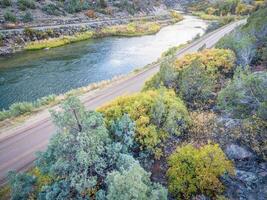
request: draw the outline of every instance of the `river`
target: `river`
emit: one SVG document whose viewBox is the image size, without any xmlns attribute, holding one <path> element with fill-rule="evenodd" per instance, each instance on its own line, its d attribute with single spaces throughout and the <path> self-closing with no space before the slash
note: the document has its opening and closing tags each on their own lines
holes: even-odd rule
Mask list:
<svg viewBox="0 0 267 200">
<path fill-rule="evenodd" d="M 87 85 L 91 83 L 111 78 L 117 75 L 126 74 L 138 68 L 140 68 L 158 59 L 162 53 L 171 47 L 185 43 L 193 38 L 198 34 L 203 35 L 208 24 L 202 20 L 192 16 L 185 16 L 185 19 L 179 23 L 162 28 L 157 34 L 153 35 L 129 38 L 115 37 L 110 37 L 99 39 L 94 39 L 76 43 L 48 50 L 43 50 L 31 52 L 25 52 L 17 53 L 8 57 L 4 57 L 0 58 L 0 109 L 7 108 L 14 102 L 33 101 L 41 97 L 53 94 L 60 94 L 68 91 L 72 89 Z"/>
</svg>

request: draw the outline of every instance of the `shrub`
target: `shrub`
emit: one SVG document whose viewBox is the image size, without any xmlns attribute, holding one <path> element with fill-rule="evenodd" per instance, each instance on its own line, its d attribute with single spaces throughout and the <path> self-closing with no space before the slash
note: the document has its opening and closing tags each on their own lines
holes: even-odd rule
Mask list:
<svg viewBox="0 0 267 200">
<path fill-rule="evenodd" d="M 32 169 L 31 169 L 29 173 L 27 174 L 32 176 L 35 177 L 35 185 L 34 183 L 35 188 L 34 188 L 37 193 L 42 191 L 42 188 L 45 186 L 49 185 L 53 182 L 53 178 L 50 176 L 46 174 L 43 174 L 40 170 L 39 168 L 35 167 Z"/>
<path fill-rule="evenodd" d="M 110 131 L 113 137 L 113 140 L 116 142 L 120 142 L 122 146 L 122 152 L 125 153 L 131 153 L 131 151 L 134 146 L 134 140 L 135 128 L 135 124 L 127 114 L 124 114 L 121 119 L 116 120 L 111 123 Z"/>
<path fill-rule="evenodd" d="M 99 0 L 99 4 L 101 8 L 106 8 L 107 7 L 107 3 L 106 0 Z"/>
<path fill-rule="evenodd" d="M 0 47 L 4 45 L 4 37 L 1 33 L 0 36 Z"/>
<path fill-rule="evenodd" d="M 220 109 L 229 113 L 233 116 L 237 118 L 247 118 L 255 115 L 265 120 L 267 119 L 267 89 L 266 91 L 267 85 L 267 72 L 260 72 L 252 73 L 248 70 L 243 70 L 239 67 L 236 72 L 233 80 L 219 93 L 218 100 L 218 105 Z"/>
<path fill-rule="evenodd" d="M 160 91 L 147 91 L 144 93 L 138 93 L 134 95 L 121 97 L 118 98 L 114 101 L 100 108 L 99 111 L 103 113 L 106 118 L 108 125 L 110 126 L 111 121 L 121 118 L 124 114 L 128 114 L 133 121 L 135 122 L 136 128 L 135 138 L 136 142 L 140 144 L 140 148 L 148 150 L 154 153 L 155 157 L 158 158 L 161 156 L 161 150 L 160 146 L 165 139 L 171 134 L 180 135 L 187 127 L 189 122 L 189 118 L 187 110 L 183 103 L 180 99 L 176 97 L 173 91 L 158 90 Z"/>
<path fill-rule="evenodd" d="M 83 7 L 82 2 L 79 0 L 67 0 L 66 2 L 65 0 L 64 6 L 65 8 L 64 9 L 69 13 L 75 13 L 81 11 Z"/>
<path fill-rule="evenodd" d="M 32 103 L 26 102 L 18 102 L 20 103 L 15 103 L 10 106 L 9 111 L 12 117 L 13 115 L 13 117 L 18 116 L 33 111 L 34 107 Z"/>
<path fill-rule="evenodd" d="M 17 20 L 16 16 L 12 13 L 10 12 L 12 11 L 7 11 L 4 13 L 4 17 L 5 21 L 12 22 L 14 22 L 14 24 Z"/>
<path fill-rule="evenodd" d="M 182 20 L 183 20 L 183 16 L 179 13 L 176 11 L 171 11 L 171 14 L 172 18 L 176 21 L 174 22 L 178 22 Z"/>
<path fill-rule="evenodd" d="M 56 98 L 56 95 L 50 95 L 48 96 L 42 97 L 42 98 L 37 100 L 35 104 L 35 107 L 44 106 L 44 105 L 48 105 L 53 102 L 55 102 Z"/>
<path fill-rule="evenodd" d="M 53 15 L 58 16 L 62 14 L 62 13 L 58 7 L 58 6 L 52 3 L 48 3 L 50 4 L 46 4 L 42 9 L 44 12 L 50 15 Z"/>
<path fill-rule="evenodd" d="M 8 7 L 12 5 L 12 1 L 10 0 L 0 0 L 0 7 L 4 8 Z"/>
<path fill-rule="evenodd" d="M 207 29 L 206 28 L 206 33 L 212 32 L 213 31 L 221 27 L 223 25 L 217 21 L 212 21 L 214 22 L 209 23 Z"/>
<path fill-rule="evenodd" d="M 0 121 L 4 120 L 10 117 L 11 116 L 10 112 L 9 112 L 5 110 L 1 111 L 0 112 Z"/>
<path fill-rule="evenodd" d="M 208 73 L 213 74 L 220 74 L 224 75 L 232 72 L 235 64 L 235 54 L 231 50 L 221 49 L 207 49 L 200 52 L 185 55 L 183 58 L 179 59 L 176 60 L 175 65 L 175 69 L 179 71 L 184 70 L 182 69 L 186 68 L 191 65 L 194 60 L 198 60 L 200 63 L 204 65 Z"/>
<path fill-rule="evenodd" d="M 161 26 L 157 23 L 153 22 L 141 23 L 143 22 L 133 22 L 126 25 L 117 25 L 103 28 L 100 32 L 100 35 L 105 36 L 124 36 L 129 37 L 136 36 L 147 35 L 156 33 L 160 30 Z"/>
<path fill-rule="evenodd" d="M 72 36 L 64 36 L 64 37 L 48 39 L 40 40 L 28 43 L 24 48 L 27 50 L 38 50 L 48 48 L 53 48 L 76 42 L 86 40 L 91 38 L 94 36 L 94 32 L 90 31 L 85 31 L 87 32 L 78 33 Z M 34 32 L 33 33 L 34 35 Z"/>
<path fill-rule="evenodd" d="M 96 14 L 95 14 L 94 10 L 90 10 L 86 11 L 85 15 L 90 18 L 96 18 Z"/>
<path fill-rule="evenodd" d="M 31 13 L 30 12 L 26 12 L 25 15 L 22 16 L 22 21 L 26 23 L 29 22 L 33 21 L 33 17 Z"/>
<path fill-rule="evenodd" d="M 160 88 L 162 86 L 166 86 L 164 87 L 176 89 L 177 85 L 178 74 L 175 69 L 172 62 L 168 61 L 162 63 L 160 67 L 160 71 L 152 77 L 147 81 L 146 82 L 144 88 L 143 86 L 143 91 Z"/>
<path fill-rule="evenodd" d="M 252 118 L 248 119 L 242 120 L 238 132 L 235 133 L 238 133 L 234 135 L 236 139 L 242 143 L 243 144 L 249 147 L 256 152 L 259 156 L 265 160 L 267 160 L 267 134 L 266 136 L 267 128 L 267 121 L 257 117 L 258 116 L 253 116 Z"/>
<path fill-rule="evenodd" d="M 176 56 L 175 55 L 175 53 L 178 53 L 176 52 L 186 46 L 186 44 L 180 44 L 182 45 L 172 47 L 170 48 L 166 51 L 162 53 L 162 57 Z"/>
<path fill-rule="evenodd" d="M 107 197 L 108 200 L 114 200 L 112 199 L 120 200 L 143 199 L 163 200 L 167 200 L 167 190 L 159 184 L 152 183 L 150 180 L 150 174 L 145 171 L 140 165 L 139 163 L 134 163 L 127 169 L 123 169 L 120 171 L 114 171 L 108 175 L 106 180 L 108 188 Z"/>
<path fill-rule="evenodd" d="M 198 60 L 195 60 L 189 67 L 185 68 L 179 76 L 179 89 L 178 91 L 188 105 L 192 108 L 203 108 L 209 106 L 213 104 L 215 99 L 216 85 L 216 77 L 211 75 L 205 70 L 205 66 L 201 64 Z"/>
<path fill-rule="evenodd" d="M 31 28 L 26 27 L 23 32 L 24 32 L 25 35 L 31 39 L 33 39 L 33 38 L 38 36 L 40 34 L 39 31 Z"/>
<path fill-rule="evenodd" d="M 236 19 L 235 18 L 234 16 L 225 16 L 220 18 L 219 18 L 218 22 L 219 22 L 221 26 L 228 24 Z"/>
<path fill-rule="evenodd" d="M 217 130 L 217 117 L 215 113 L 211 111 L 193 111 L 195 112 L 190 112 L 190 116 L 192 120 L 193 124 L 192 122 L 191 124 L 188 131 L 187 136 L 188 141 L 193 142 L 201 143 L 206 144 L 209 140 L 213 141 L 217 141 L 215 137 L 216 137 L 215 130 Z"/>
<path fill-rule="evenodd" d="M 10 172 L 8 176 L 11 189 L 11 196 L 12 200 L 15 200 L 28 199 L 32 196 L 34 195 L 34 184 L 36 183 L 36 179 L 35 177 L 24 173 L 20 173 L 16 174 L 15 172 Z"/>
<path fill-rule="evenodd" d="M 233 174 L 234 168 L 232 164 L 226 157 L 223 152 L 217 144 L 214 145 L 210 144 L 197 148 L 194 147 L 190 144 L 187 145 L 176 149 L 176 150 L 168 159 L 169 168 L 167 172 L 168 180 L 168 185 L 169 191 L 175 198 L 180 199 L 190 199 L 194 195 L 200 193 L 213 198 L 216 194 L 223 192 L 223 185 L 218 178 L 223 175 L 227 172 Z"/>
<path fill-rule="evenodd" d="M 18 0 L 17 3 L 18 6 L 20 10 L 33 9 L 37 8 L 36 7 L 35 2 L 34 0 Z"/>
<path fill-rule="evenodd" d="M 250 64 L 256 53 L 255 39 L 254 36 L 243 32 L 238 31 L 237 29 L 236 31 L 221 39 L 216 45 L 217 48 L 226 49 L 230 49 L 234 51 L 237 57 L 237 65 L 240 65 L 245 66 Z"/>
</svg>

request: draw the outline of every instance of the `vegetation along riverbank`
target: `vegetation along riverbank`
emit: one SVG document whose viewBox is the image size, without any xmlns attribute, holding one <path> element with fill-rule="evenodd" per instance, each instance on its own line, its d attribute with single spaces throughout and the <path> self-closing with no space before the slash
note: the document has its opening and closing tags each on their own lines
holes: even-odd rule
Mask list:
<svg viewBox="0 0 267 200">
<path fill-rule="evenodd" d="M 114 19 L 116 20 L 109 19 L 102 21 L 97 22 L 77 23 L 77 25 L 70 24 L 70 25 L 48 27 L 32 28 L 26 28 L 23 30 L 18 31 L 14 30 L 3 31 L 0 37 L 1 41 L 0 52 L 3 55 L 23 50 L 36 50 L 48 48 L 53 48 L 76 42 L 90 39 L 95 38 L 110 36 L 116 36 L 129 37 L 147 35 L 154 34 L 158 32 L 161 28 L 167 25 L 173 24 L 182 20 L 183 16 L 175 11 L 171 10 L 166 14 L 153 17 L 141 17 L 132 20 L 131 18 L 125 17 L 125 19 Z"/>
</svg>

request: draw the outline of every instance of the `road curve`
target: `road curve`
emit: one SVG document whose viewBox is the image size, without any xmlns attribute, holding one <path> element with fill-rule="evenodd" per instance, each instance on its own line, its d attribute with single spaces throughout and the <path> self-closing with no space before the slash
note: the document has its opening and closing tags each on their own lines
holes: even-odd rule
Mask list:
<svg viewBox="0 0 267 200">
<path fill-rule="evenodd" d="M 7 130 L 0 130 L 0 184 L 5 182 L 7 173 L 11 170 L 22 171 L 28 168 L 32 164 L 35 159 L 35 152 L 45 150 L 50 138 L 55 132 L 55 128 L 50 117 L 49 112 L 45 110 L 29 118 L 22 124 Z M 81 100 L 87 108 L 92 110 L 117 97 L 122 95 L 129 94 L 140 91 L 145 81 L 159 70 L 159 63 L 148 69 L 126 79 L 113 84 L 105 88 L 100 89 L 93 93 L 89 93 L 81 97 Z M 204 45 L 208 48 L 213 47 L 218 41 L 221 38 L 226 34 L 230 32 L 240 25 L 246 23 L 246 19 L 241 21 L 235 22 L 225 26 L 206 35 L 181 50 L 177 54 L 178 58 L 185 54 L 195 52 Z"/>
</svg>

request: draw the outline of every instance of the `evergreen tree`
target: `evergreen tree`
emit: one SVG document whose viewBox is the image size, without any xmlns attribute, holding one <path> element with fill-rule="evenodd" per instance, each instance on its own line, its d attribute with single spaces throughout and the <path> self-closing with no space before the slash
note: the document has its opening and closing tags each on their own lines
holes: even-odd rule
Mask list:
<svg viewBox="0 0 267 200">
<path fill-rule="evenodd" d="M 114 152 L 109 154 L 110 149 L 114 148 L 111 143 L 107 129 L 105 128 L 102 116 L 98 113 L 89 111 L 85 111 L 85 109 L 76 98 L 70 98 L 67 102 L 63 104 L 63 112 L 53 112 L 52 114 L 54 121 L 58 128 L 58 132 L 51 140 L 45 153 L 40 153 L 37 160 L 37 164 L 42 171 L 49 174 L 57 179 L 65 179 L 64 185 L 67 185 L 80 193 L 84 192 L 85 190 L 94 188 L 100 179 L 105 177 L 106 170 L 111 164 L 109 160 L 111 155 L 114 156 Z M 63 184 L 63 183 L 59 183 L 54 186 L 58 187 Z M 50 189 L 47 191 L 52 191 L 55 189 Z"/>
</svg>

